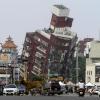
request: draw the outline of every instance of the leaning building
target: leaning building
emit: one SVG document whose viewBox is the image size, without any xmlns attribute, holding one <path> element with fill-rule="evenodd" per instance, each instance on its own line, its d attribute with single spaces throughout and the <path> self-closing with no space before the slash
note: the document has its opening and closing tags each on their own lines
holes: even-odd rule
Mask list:
<svg viewBox="0 0 100 100">
<path fill-rule="evenodd" d="M 63 5 L 53 5 L 52 12 L 52 16 L 50 24 L 50 26 L 48 29 L 44 28 L 43 30 L 37 30 L 34 32 L 27 32 L 26 35 L 23 47 L 22 56 L 22 58 L 24 66 L 24 73 L 25 71 L 27 75 L 25 79 L 32 79 L 34 75 L 38 76 L 43 75 L 47 77 L 58 76 L 63 76 L 64 78 L 68 78 L 70 74 L 70 69 L 74 55 L 75 48 L 77 39 L 77 34 L 71 31 L 71 29 L 73 20 L 74 19 L 69 17 L 69 9 Z"/>
</svg>

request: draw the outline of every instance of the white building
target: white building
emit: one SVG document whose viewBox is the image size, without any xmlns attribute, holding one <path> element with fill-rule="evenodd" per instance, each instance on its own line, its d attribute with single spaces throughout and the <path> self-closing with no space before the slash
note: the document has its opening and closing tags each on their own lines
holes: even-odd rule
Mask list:
<svg viewBox="0 0 100 100">
<path fill-rule="evenodd" d="M 85 79 L 86 83 L 90 82 L 98 86 L 100 86 L 100 41 L 92 41 L 90 46 L 89 44 L 89 48 L 88 51 L 89 49 L 89 54 L 87 55 L 89 55 L 87 59 L 86 57 L 86 75 Z"/>
<path fill-rule="evenodd" d="M 10 82 L 12 82 L 18 79 L 17 76 L 18 78 L 18 74 L 17 73 L 19 72 L 16 71 L 17 63 L 17 53 L 18 55 L 17 50 L 17 46 L 16 45 L 10 36 L 9 36 L 5 42 L 1 44 L 1 48 L 2 47 L 0 51 L 0 79 L 3 79 L 0 81 L 3 81 L 3 84 L 6 79 L 6 84 L 10 83 L 7 81 L 10 80 Z M 9 75 L 9 79 L 8 78 Z"/>
</svg>

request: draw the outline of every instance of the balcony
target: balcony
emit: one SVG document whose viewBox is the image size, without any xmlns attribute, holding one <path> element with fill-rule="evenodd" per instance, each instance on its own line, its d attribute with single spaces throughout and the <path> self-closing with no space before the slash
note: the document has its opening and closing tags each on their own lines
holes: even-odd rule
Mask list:
<svg viewBox="0 0 100 100">
<path fill-rule="evenodd" d="M 46 53 L 46 49 L 42 48 L 40 48 L 39 46 L 36 48 L 45 54 Z"/>
</svg>

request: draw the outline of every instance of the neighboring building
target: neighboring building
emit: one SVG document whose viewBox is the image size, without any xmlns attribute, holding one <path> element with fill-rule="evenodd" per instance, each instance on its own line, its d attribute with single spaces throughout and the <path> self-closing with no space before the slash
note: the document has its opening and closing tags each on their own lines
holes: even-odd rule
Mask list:
<svg viewBox="0 0 100 100">
<path fill-rule="evenodd" d="M 71 29 L 73 18 L 70 18 L 69 15 L 69 9 L 62 5 L 55 5 L 53 6 L 51 22 L 50 24 L 50 28 L 41 30 L 37 30 L 34 32 L 30 32 L 26 33 L 26 35 L 23 47 L 22 55 L 23 63 L 25 62 L 24 70 L 27 70 L 27 76 L 28 80 L 30 78 L 31 80 L 32 75 L 38 75 L 36 76 L 43 75 L 47 77 L 54 76 L 54 75 L 61 76 L 63 76 L 64 78 L 68 78 L 70 73 L 69 70 L 72 63 L 72 60 L 74 56 L 74 54 L 77 38 L 77 34 L 71 31 Z"/>
<path fill-rule="evenodd" d="M 1 45 L 2 49 L 1 47 L 0 58 L 0 78 L 1 82 L 5 83 L 4 82 L 4 81 L 9 81 L 10 82 L 14 80 L 15 79 L 16 80 L 18 76 L 17 75 L 16 76 L 17 72 L 15 67 L 17 66 L 17 47 L 14 42 L 13 42 L 11 37 L 9 36 L 3 45 L 2 43 Z M 7 80 L 6 79 L 8 78 L 4 77 L 7 75 L 9 79 Z M 3 81 L 2 80 L 3 78 Z"/>
<path fill-rule="evenodd" d="M 75 68 L 75 64 L 72 69 L 73 71 L 72 76 L 73 74 L 73 80 L 75 81 L 76 79 L 76 82 L 80 80 L 86 81 L 85 80 L 85 74 L 86 62 L 86 58 L 88 58 L 90 49 L 91 41 L 95 40 L 92 38 L 85 38 L 82 40 L 80 40 L 77 42 L 77 46 L 75 54 L 75 61 L 74 61 L 76 65 L 76 69 Z M 73 70 L 74 68 L 75 70 Z M 76 78 L 75 76 L 76 74 Z"/>
<path fill-rule="evenodd" d="M 87 57 L 88 55 L 88 51 L 90 50 L 87 50 L 91 47 L 90 46 L 91 41 L 95 40 L 92 38 L 84 38 L 83 40 L 79 40 L 78 45 L 79 51 L 78 49 L 79 56 L 83 56 Z"/>
<path fill-rule="evenodd" d="M 89 54 L 87 59 L 86 57 L 86 83 L 90 82 L 98 86 L 100 86 L 100 41 L 92 41 L 90 47 L 90 49 Z"/>
<path fill-rule="evenodd" d="M 51 20 L 50 29 L 54 31 L 53 32 L 50 37 L 49 52 L 48 59 L 50 60 L 49 63 L 49 71 L 50 69 L 49 73 L 51 77 L 52 76 L 55 74 L 59 76 L 63 76 L 64 78 L 68 78 L 70 73 L 70 69 L 72 62 L 72 61 L 74 54 L 77 38 L 77 34 L 71 31 L 72 24 L 73 20 L 73 18 L 70 18 L 69 15 L 69 9 L 62 5 L 54 5 L 53 8 L 52 12 L 52 16 Z"/>
</svg>

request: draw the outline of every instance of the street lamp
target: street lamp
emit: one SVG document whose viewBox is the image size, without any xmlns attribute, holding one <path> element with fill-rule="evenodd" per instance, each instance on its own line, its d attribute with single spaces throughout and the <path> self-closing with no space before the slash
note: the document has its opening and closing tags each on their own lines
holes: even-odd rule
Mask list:
<svg viewBox="0 0 100 100">
<path fill-rule="evenodd" d="M 29 72 L 27 72 L 27 82 L 29 79 Z"/>
<path fill-rule="evenodd" d="M 49 58 L 48 61 L 48 81 L 50 76 L 50 71 L 49 66 L 50 68 L 51 62 Z"/>
<path fill-rule="evenodd" d="M 20 73 L 20 67 L 18 67 L 18 81 L 19 83 Z"/>
<path fill-rule="evenodd" d="M 78 78 L 79 74 L 79 70 L 78 59 L 78 45 L 77 43 L 76 52 L 76 83 L 78 83 L 79 79 Z"/>
<path fill-rule="evenodd" d="M 11 68 L 11 64 L 9 62 L 7 66 L 6 64 L 6 86 L 8 83 L 8 68 Z"/>
<path fill-rule="evenodd" d="M 13 80 L 13 69 L 10 62 L 9 64 L 8 62 L 8 69 L 9 67 L 11 71 L 10 72 L 11 79 L 10 81 L 12 84 Z"/>
</svg>

